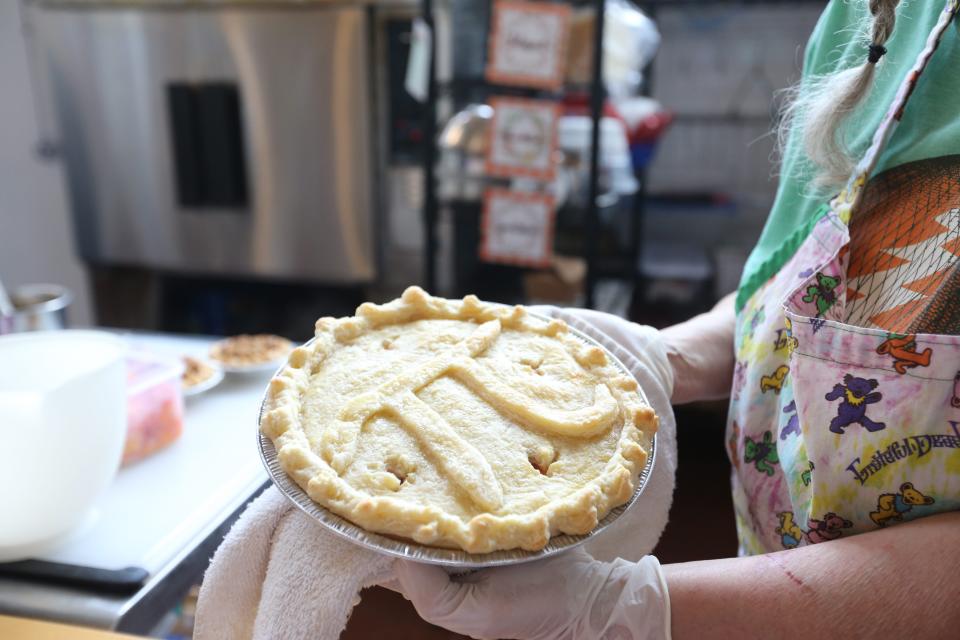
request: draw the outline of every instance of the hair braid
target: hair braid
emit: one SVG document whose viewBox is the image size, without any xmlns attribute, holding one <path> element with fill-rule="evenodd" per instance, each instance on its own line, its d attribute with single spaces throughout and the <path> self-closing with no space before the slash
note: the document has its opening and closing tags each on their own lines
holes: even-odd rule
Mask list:
<svg viewBox="0 0 960 640">
<path fill-rule="evenodd" d="M 804 150 L 816 172 L 810 184 L 815 188 L 830 189 L 842 187 L 854 169 L 855 162 L 847 145 L 843 126 L 849 116 L 872 89 L 877 62 L 894 29 L 899 0 L 868 0 L 868 7 L 872 16 L 870 57 L 858 66 L 827 75 L 811 78 L 789 91 L 778 133 L 781 149 L 785 144 L 790 129 L 799 129 Z"/>
</svg>

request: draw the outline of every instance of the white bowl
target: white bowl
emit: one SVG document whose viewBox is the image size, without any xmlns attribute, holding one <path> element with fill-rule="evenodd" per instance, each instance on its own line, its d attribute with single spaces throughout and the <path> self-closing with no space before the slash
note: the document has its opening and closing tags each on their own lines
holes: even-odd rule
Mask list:
<svg viewBox="0 0 960 640">
<path fill-rule="evenodd" d="M 55 547 L 86 519 L 96 500 L 119 468 L 126 430 L 126 375 L 123 340 L 110 334 L 92 331 L 55 331 L 0 337 L 0 514 L 0 561 L 10 561 L 33 556 Z"/>
</svg>

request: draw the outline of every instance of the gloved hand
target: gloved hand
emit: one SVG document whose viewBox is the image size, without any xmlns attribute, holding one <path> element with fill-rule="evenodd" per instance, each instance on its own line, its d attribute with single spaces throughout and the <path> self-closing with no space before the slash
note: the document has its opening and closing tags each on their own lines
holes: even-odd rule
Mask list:
<svg viewBox="0 0 960 640">
<path fill-rule="evenodd" d="M 644 491 L 633 506 L 618 519 L 601 535 L 590 539 L 585 546 L 586 551 L 595 558 L 602 560 L 613 560 L 619 557 L 635 561 L 652 552 L 666 525 L 674 491 L 677 456 L 675 422 L 670 400 L 674 382 L 673 368 L 668 358 L 668 347 L 661 332 L 652 327 L 636 324 L 610 314 L 584 309 L 563 309 L 551 306 L 535 306 L 530 311 L 549 317 L 557 317 L 600 343 L 620 360 L 638 381 L 648 401 L 657 414 L 660 422 L 657 435 L 655 462 Z"/>
<path fill-rule="evenodd" d="M 439 567 L 402 560 L 396 561 L 395 570 L 403 595 L 412 602 L 422 618 L 452 631 L 478 638 L 511 638 L 535 640 L 560 639 L 594 640 L 613 638 L 623 640 L 670 639 L 670 607 L 667 587 L 657 558 L 648 555 L 636 563 L 619 560 L 609 563 L 596 561 L 579 548 L 542 561 L 480 571 L 453 578 Z"/>
<path fill-rule="evenodd" d="M 668 399 L 672 396 L 675 382 L 674 371 L 669 360 L 669 345 L 663 338 L 663 334 L 653 327 L 632 322 L 615 315 L 594 310 L 577 308 L 562 308 L 546 305 L 538 305 L 530 308 L 536 313 L 564 320 L 567 324 L 595 338 L 629 367 L 631 363 L 624 356 L 624 351 L 648 371 L 649 377 L 657 381 L 658 391 L 663 391 Z M 637 372 L 633 370 L 634 375 L 643 383 Z M 597 330 L 603 335 L 598 337 Z"/>
<path fill-rule="evenodd" d="M 448 629 L 477 637 L 530 638 L 669 638 L 670 619 L 668 594 L 657 559 L 647 555 L 653 548 L 666 524 L 673 491 L 676 462 L 675 428 L 670 399 L 675 379 L 662 334 L 654 328 L 636 324 L 608 314 L 587 310 L 543 306 L 530 309 L 544 316 L 560 318 L 600 343 L 623 362 L 636 378 L 660 419 L 655 466 L 645 489 L 638 501 L 600 536 L 590 540 L 586 547 L 592 555 L 615 561 L 599 562 L 582 550 L 575 550 L 543 561 L 482 571 L 452 578 L 441 568 L 404 561 L 396 563 L 397 589 L 412 601 L 423 618 Z M 636 563 L 623 560 L 617 556 L 640 560 Z"/>
<path fill-rule="evenodd" d="M 712 310 L 660 331 L 650 327 L 633 323 L 613 315 L 590 310 L 547 306 L 533 307 L 538 313 L 563 319 L 576 328 L 589 333 L 585 326 L 599 330 L 610 337 L 624 349 L 654 371 L 656 377 L 664 386 L 673 404 L 728 397 L 731 385 L 734 367 L 734 340 L 735 318 L 733 293 L 720 301 Z"/>
</svg>

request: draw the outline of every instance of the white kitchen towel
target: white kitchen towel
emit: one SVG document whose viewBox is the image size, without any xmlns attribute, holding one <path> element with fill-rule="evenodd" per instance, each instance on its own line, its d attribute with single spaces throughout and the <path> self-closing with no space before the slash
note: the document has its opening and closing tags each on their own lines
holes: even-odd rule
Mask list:
<svg viewBox="0 0 960 640">
<path fill-rule="evenodd" d="M 392 558 L 372 552 L 339 538 L 296 508 L 274 487 L 269 487 L 241 516 L 215 554 L 201 586 L 194 630 L 194 640 L 335 640 L 343 630 L 363 587 L 392 582 Z"/>
<path fill-rule="evenodd" d="M 194 640 L 300 640 L 331 640 L 338 638 L 359 598 L 360 589 L 377 584 L 397 590 L 390 557 L 371 552 L 336 536 L 298 509 L 272 486 L 243 513 L 215 554 L 202 584 L 197 610 Z M 655 466 L 642 496 L 616 523 L 585 546 L 597 559 L 608 560 L 619 557 L 634 561 L 653 550 L 666 524 L 673 493 L 677 455 L 674 417 L 669 400 L 672 377 L 658 331 L 612 317 L 579 310 L 562 310 L 540 307 L 540 313 L 557 316 L 599 341 L 619 358 L 635 376 L 660 419 Z"/>
</svg>

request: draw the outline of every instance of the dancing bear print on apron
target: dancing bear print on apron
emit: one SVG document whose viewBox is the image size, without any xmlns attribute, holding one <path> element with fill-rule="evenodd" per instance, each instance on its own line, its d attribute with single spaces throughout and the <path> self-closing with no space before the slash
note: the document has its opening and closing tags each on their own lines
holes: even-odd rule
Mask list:
<svg viewBox="0 0 960 640">
<path fill-rule="evenodd" d="M 858 212 L 869 177 L 917 82 L 959 7 L 960 0 L 950 0 L 844 191 L 821 210 L 808 237 L 781 270 L 750 297 L 738 318 L 735 339 L 736 362 L 726 439 L 733 468 L 733 493 L 742 553 L 760 553 L 822 542 L 890 526 L 919 517 L 960 508 L 960 336 L 883 329 L 887 314 L 875 313 L 873 322 L 852 321 L 847 309 L 868 287 L 860 265 L 851 268 L 849 221 Z M 960 253 L 960 239 L 936 235 L 960 214 L 960 187 L 952 209 L 933 212 L 932 249 Z M 908 297 L 888 303 L 902 316 L 909 315 L 914 301 Z M 944 271 L 916 281 L 941 285 L 951 276 Z"/>
</svg>

